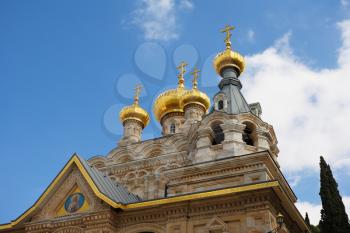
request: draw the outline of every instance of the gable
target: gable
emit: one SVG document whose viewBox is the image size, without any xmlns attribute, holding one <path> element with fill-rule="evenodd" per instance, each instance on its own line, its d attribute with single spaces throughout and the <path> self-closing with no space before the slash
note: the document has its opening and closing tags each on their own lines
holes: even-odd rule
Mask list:
<svg viewBox="0 0 350 233">
<path fill-rule="evenodd" d="M 97 210 L 102 208 L 102 207 L 106 208 L 107 204 L 100 204 L 99 199 L 93 192 L 88 183 L 84 178 L 77 167 L 78 166 L 73 165 L 71 169 L 57 186 L 52 192 L 51 194 L 47 195 L 47 199 L 40 204 L 33 214 L 32 221 L 37 221 L 70 215 L 78 214 L 84 212 Z"/>
<path fill-rule="evenodd" d="M 114 208 L 121 208 L 125 203 L 141 201 L 138 197 L 130 193 L 121 185 L 117 185 L 110 179 L 95 168 L 89 165 L 89 163 L 75 154 L 72 157 L 36 202 L 25 212 L 11 223 L 0 225 L 0 230 L 9 229 L 20 223 L 25 222 L 30 218 L 37 219 L 43 219 L 61 214 L 67 214 L 62 209 L 63 204 L 76 191 L 83 189 L 85 189 L 84 193 L 91 193 L 88 195 L 87 201 L 98 198 Z M 88 210 L 80 208 L 87 208 L 87 205 L 84 206 L 84 201 L 78 209 L 81 210 Z M 68 176 L 74 176 L 77 179 L 72 179 Z M 67 185 L 66 189 L 63 188 L 62 184 Z M 90 206 L 89 202 L 86 203 Z"/>
</svg>

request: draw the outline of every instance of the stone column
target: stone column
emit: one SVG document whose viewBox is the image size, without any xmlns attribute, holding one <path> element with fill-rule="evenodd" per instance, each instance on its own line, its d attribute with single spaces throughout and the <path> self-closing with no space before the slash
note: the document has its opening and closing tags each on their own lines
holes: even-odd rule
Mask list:
<svg viewBox="0 0 350 233">
<path fill-rule="evenodd" d="M 210 127 L 206 127 L 198 130 L 198 135 L 196 145 L 196 149 L 197 149 L 194 156 L 195 163 L 207 161 L 209 161 L 213 159 L 213 156 L 210 148 L 212 144 L 212 140 L 214 136 L 213 133 L 212 129 Z"/>
<path fill-rule="evenodd" d="M 269 139 L 264 135 L 268 133 L 268 132 L 262 129 L 256 129 L 256 145 L 259 149 L 264 150 L 270 150 L 270 146 Z"/>
<path fill-rule="evenodd" d="M 235 155 L 239 155 L 241 151 L 243 151 L 245 143 L 243 142 L 242 137 L 243 132 L 245 128 L 245 125 L 241 124 L 236 120 L 230 120 L 228 121 L 227 121 L 223 124 L 221 124 L 225 137 L 223 144 L 223 149 L 225 150 L 232 151 L 234 156 Z"/>
</svg>

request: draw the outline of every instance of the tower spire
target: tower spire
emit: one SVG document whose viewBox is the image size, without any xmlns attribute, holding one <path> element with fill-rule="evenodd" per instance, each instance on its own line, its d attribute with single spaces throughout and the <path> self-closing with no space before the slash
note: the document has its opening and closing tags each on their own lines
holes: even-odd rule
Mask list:
<svg viewBox="0 0 350 233">
<path fill-rule="evenodd" d="M 176 69 L 178 69 L 180 71 L 177 77 L 178 77 L 178 88 L 184 88 L 184 75 L 186 71 L 185 68 L 188 64 L 186 62 L 182 61 L 179 66 L 176 67 Z"/>
<path fill-rule="evenodd" d="M 225 50 L 217 54 L 217 55 L 214 59 L 213 64 L 217 73 L 222 77 L 222 79 L 219 84 L 220 91 L 215 95 L 214 100 L 216 100 L 215 106 L 216 110 L 224 111 L 230 114 L 236 114 L 243 113 L 251 111 L 249 106 L 242 94 L 240 90 L 242 88 L 242 84 L 238 78 L 244 70 L 245 66 L 245 62 L 243 56 L 237 52 L 232 50 L 231 43 L 231 39 L 232 33 L 230 32 L 236 28 L 227 24 L 220 32 L 225 33 L 225 40 L 226 46 Z M 224 94 L 225 98 L 221 99 Z"/>
<path fill-rule="evenodd" d="M 198 79 L 200 70 L 195 67 L 193 72 L 191 72 L 192 77 L 193 75 L 193 79 L 192 81 L 193 85 L 192 89 L 196 90 L 197 88 L 198 90 Z"/>
</svg>

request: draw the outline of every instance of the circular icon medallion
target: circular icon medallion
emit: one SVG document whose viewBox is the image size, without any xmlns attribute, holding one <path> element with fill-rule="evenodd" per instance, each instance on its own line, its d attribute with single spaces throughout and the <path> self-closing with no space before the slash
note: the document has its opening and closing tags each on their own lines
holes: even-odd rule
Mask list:
<svg viewBox="0 0 350 233">
<path fill-rule="evenodd" d="M 70 195 L 69 195 L 66 200 L 64 206 L 65 210 L 70 213 L 74 213 L 80 209 L 83 206 L 85 199 L 83 195 L 84 194 L 78 193 L 74 193 Z"/>
</svg>

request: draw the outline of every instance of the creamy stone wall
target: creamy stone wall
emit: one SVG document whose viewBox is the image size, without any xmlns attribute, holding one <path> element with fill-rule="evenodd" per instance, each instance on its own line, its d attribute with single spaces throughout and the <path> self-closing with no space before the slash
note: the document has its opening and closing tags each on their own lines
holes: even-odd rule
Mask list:
<svg viewBox="0 0 350 233">
<path fill-rule="evenodd" d="M 203 180 L 192 181 L 190 186 L 188 182 L 179 184 L 175 187 L 169 175 L 172 169 L 177 169 L 178 174 L 183 174 L 181 168 L 189 166 L 195 167 L 199 164 L 263 151 L 268 151 L 278 166 L 277 159 L 278 150 L 277 146 L 277 141 L 272 127 L 253 114 L 249 113 L 237 115 L 229 115 L 223 112 L 219 112 L 215 111 L 211 114 L 205 115 L 201 121 L 193 120 L 189 115 L 192 110 L 199 111 L 200 108 L 193 106 L 186 109 L 185 116 L 191 124 L 187 125 L 184 116 L 180 114 L 170 114 L 164 119 L 163 126 L 163 130 L 166 135 L 160 138 L 141 142 L 130 143 L 125 145 L 121 145 L 112 151 L 105 157 L 95 157 L 90 160 L 91 164 L 98 168 L 113 179 L 127 187 L 129 191 L 134 193 L 145 199 L 151 199 L 163 197 L 167 194 L 172 195 L 176 195 L 193 191 L 202 191 L 214 188 L 220 188 L 253 182 L 257 182 L 267 179 L 269 171 L 265 169 L 263 172 L 260 167 L 255 171 L 249 171 L 249 173 L 241 176 L 234 176 L 222 178 L 214 173 L 210 175 L 203 176 Z M 242 135 L 246 125 L 252 125 L 254 129 L 254 146 L 247 145 L 242 139 Z M 221 144 L 213 145 L 215 134 L 212 128 L 212 124 L 220 124 L 225 137 L 224 141 Z M 176 128 L 180 132 L 173 134 L 169 134 L 170 124 L 176 123 Z M 199 165 L 198 170 L 202 172 L 206 172 L 206 168 Z M 206 179 L 211 179 L 212 181 L 202 181 Z"/>
</svg>

